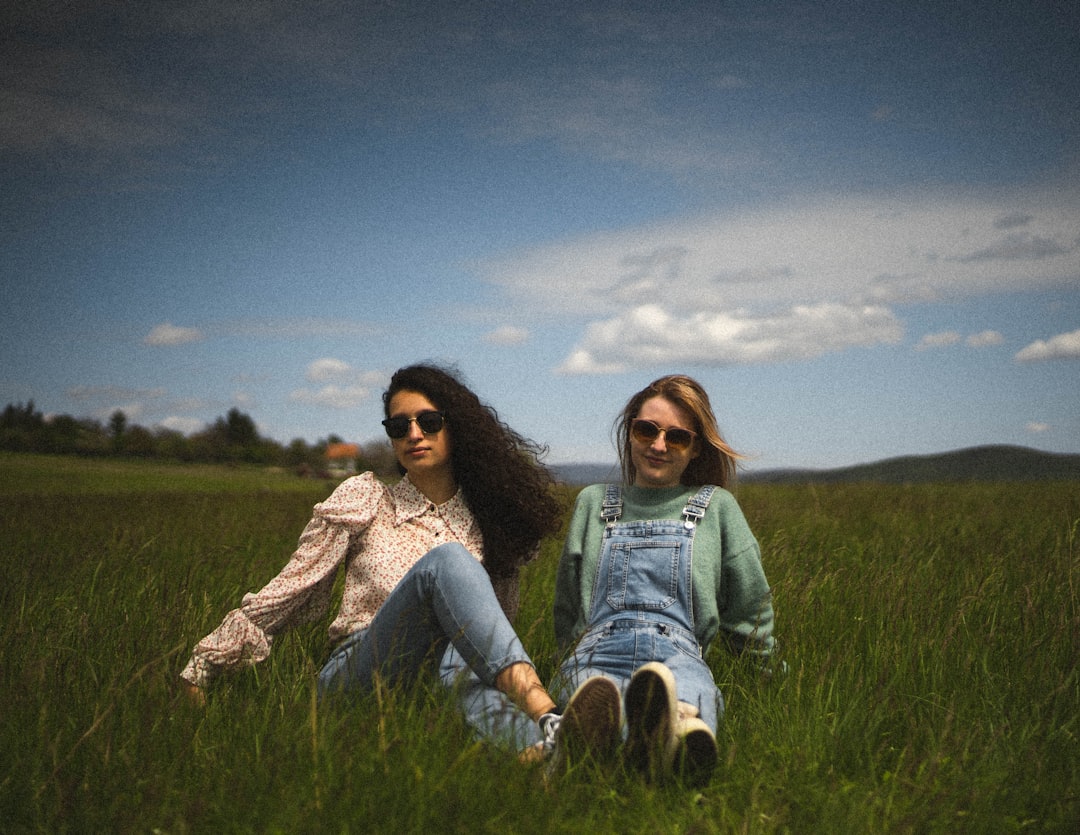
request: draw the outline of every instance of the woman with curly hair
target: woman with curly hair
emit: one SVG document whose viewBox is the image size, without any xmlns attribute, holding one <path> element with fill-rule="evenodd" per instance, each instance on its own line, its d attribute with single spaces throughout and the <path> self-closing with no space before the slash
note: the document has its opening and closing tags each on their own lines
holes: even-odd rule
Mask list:
<svg viewBox="0 0 1080 835">
<path fill-rule="evenodd" d="M 328 631 L 334 650 L 318 677 L 319 696 L 370 692 L 377 678 L 409 684 L 428 663 L 438 663 L 443 682 L 452 687 L 471 725 L 483 737 L 511 745 L 517 750 L 575 748 L 585 731 L 603 720 L 587 714 L 589 689 L 559 716 L 510 622 L 517 613 L 519 569 L 537 554 L 541 538 L 557 530 L 563 510 L 553 494 L 551 476 L 537 461 L 541 448 L 516 433 L 449 371 L 426 364 L 398 369 L 383 396 L 386 429 L 403 479 L 389 487 L 367 473 L 345 480 L 314 512 L 289 563 L 260 592 L 247 594 L 216 630 L 199 642 L 181 675 L 193 697 L 201 701 L 205 687 L 222 673 L 266 659 L 275 637 L 291 626 L 325 616 L 338 570 L 344 567 L 345 583 L 340 608 Z"/>
</svg>

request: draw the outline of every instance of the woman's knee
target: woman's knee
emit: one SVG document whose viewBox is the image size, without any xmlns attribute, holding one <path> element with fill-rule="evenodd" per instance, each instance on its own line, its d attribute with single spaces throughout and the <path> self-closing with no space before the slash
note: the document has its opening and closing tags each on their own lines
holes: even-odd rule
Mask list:
<svg viewBox="0 0 1080 835">
<path fill-rule="evenodd" d="M 457 542 L 448 542 L 435 547 L 426 553 L 416 565 L 417 570 L 428 571 L 435 571 L 440 574 L 447 573 L 482 574 L 486 576 L 486 572 L 478 559 L 462 545 Z"/>
<path fill-rule="evenodd" d="M 449 561 L 458 561 L 467 558 L 477 563 L 476 558 L 459 542 L 454 541 L 448 542 L 435 546 L 424 555 L 420 560 L 425 562 L 434 561 L 444 562 Z"/>
</svg>

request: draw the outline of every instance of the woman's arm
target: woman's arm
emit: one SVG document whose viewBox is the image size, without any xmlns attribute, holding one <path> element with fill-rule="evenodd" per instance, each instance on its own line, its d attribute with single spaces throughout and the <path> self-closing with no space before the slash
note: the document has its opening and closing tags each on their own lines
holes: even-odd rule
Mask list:
<svg viewBox="0 0 1080 835">
<path fill-rule="evenodd" d="M 763 569 L 759 545 L 735 499 L 727 492 L 716 494 L 715 499 L 719 513 L 721 563 L 718 575 L 717 600 L 719 630 L 729 649 L 735 654 L 749 653 L 767 659 L 772 653 L 775 643 L 773 635 L 774 619 L 771 591 Z"/>
<path fill-rule="evenodd" d="M 585 558 L 590 520 L 597 509 L 592 497 L 595 492 L 594 488 L 585 488 L 577 497 L 557 571 L 555 593 L 553 604 L 555 638 L 561 653 L 568 651 L 584 631 L 592 579 L 584 576 L 588 572 Z"/>
<path fill-rule="evenodd" d="M 316 505 L 315 514 L 302 533 L 297 549 L 279 574 L 258 592 L 245 595 L 240 607 L 228 613 L 218 628 L 199 641 L 180 676 L 191 685 L 203 688 L 223 672 L 252 665 L 268 657 L 274 636 L 295 625 L 322 617 L 328 610 L 336 572 L 345 559 L 353 534 L 362 531 L 373 517 L 384 488 L 366 474 L 343 483 L 326 502 Z"/>
</svg>

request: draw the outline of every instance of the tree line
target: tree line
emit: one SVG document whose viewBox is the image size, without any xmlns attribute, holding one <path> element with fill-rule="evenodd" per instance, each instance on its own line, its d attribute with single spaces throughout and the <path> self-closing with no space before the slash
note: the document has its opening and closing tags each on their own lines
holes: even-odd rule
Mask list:
<svg viewBox="0 0 1080 835">
<path fill-rule="evenodd" d="M 302 439 L 296 438 L 286 446 L 260 435 L 252 418 L 234 407 L 200 431 L 189 435 L 162 427 L 150 429 L 130 422 L 123 410 L 115 410 L 106 423 L 90 418 L 77 418 L 67 415 L 45 417 L 30 400 L 27 404 L 8 404 L 0 417 L 0 450 L 28 453 L 171 460 L 183 462 L 242 463 L 291 468 L 301 474 L 320 475 L 326 471 L 326 449 L 329 444 L 342 442 L 336 434 L 310 445 Z M 362 445 L 357 470 L 371 470 L 379 474 L 391 474 L 395 467 L 392 450 L 385 441 Z"/>
</svg>

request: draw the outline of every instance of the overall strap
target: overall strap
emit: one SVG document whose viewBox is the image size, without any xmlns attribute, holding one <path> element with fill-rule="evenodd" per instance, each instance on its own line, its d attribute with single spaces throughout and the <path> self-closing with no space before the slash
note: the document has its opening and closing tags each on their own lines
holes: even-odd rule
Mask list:
<svg viewBox="0 0 1080 835">
<path fill-rule="evenodd" d="M 699 523 L 704 516 L 713 494 L 717 488 L 713 485 L 703 485 L 696 494 L 689 499 L 683 510 L 683 518 L 688 527 Z"/>
<path fill-rule="evenodd" d="M 622 491 L 620 486 L 616 484 L 607 485 L 602 507 L 601 514 L 602 519 L 609 525 L 617 521 L 622 514 L 623 506 Z"/>
</svg>

